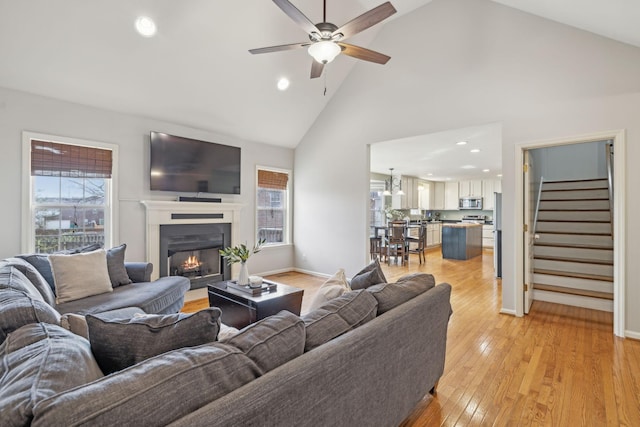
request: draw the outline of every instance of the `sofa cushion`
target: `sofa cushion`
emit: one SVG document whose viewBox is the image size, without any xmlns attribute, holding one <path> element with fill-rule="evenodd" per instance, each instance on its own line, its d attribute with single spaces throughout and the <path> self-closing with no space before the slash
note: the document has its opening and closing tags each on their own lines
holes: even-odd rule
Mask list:
<svg viewBox="0 0 640 427">
<path fill-rule="evenodd" d="M 366 289 L 378 300 L 378 315 L 390 310 L 395 307 L 434 287 L 435 285 L 434 275 L 422 273 L 414 273 L 402 277 L 395 283 L 390 283 L 375 285 Z"/>
<path fill-rule="evenodd" d="M 301 355 L 304 351 L 305 335 L 305 329 L 303 321 L 297 316 L 287 311 L 282 311 L 274 315 L 270 316 L 244 328 L 238 333 L 224 342 L 240 349 L 257 364 L 263 374 Z"/>
<path fill-rule="evenodd" d="M 360 271 L 351 279 L 350 286 L 352 290 L 363 289 L 373 285 L 387 282 L 379 262 L 378 259 L 376 259 L 370 263 L 370 264 Z"/>
<path fill-rule="evenodd" d="M 22 327 L 9 335 L 0 348 L 0 418 L 2 425 L 29 425 L 33 416 L 34 406 L 44 399 L 77 386 L 104 377 L 91 353 L 88 341 L 69 332 L 58 326 L 41 323 L 34 323 Z"/>
<path fill-rule="evenodd" d="M 127 273 L 124 262 L 125 258 L 126 244 L 122 244 L 122 245 L 112 248 L 107 251 L 107 264 L 108 274 L 113 288 L 132 283 L 132 282 Z"/>
<path fill-rule="evenodd" d="M 376 317 L 378 304 L 376 299 L 370 293 L 363 290 L 359 290 L 346 293 L 339 297 L 327 302 L 313 311 L 306 314 L 302 318 L 305 324 L 306 334 L 305 351 L 309 351 L 371 320 Z"/>
<path fill-rule="evenodd" d="M 56 303 L 62 303 L 84 298 L 85 297 L 104 293 L 108 292 L 112 292 L 111 282 L 108 275 L 106 252 L 103 248 L 92 252 L 81 253 L 69 255 L 57 254 L 50 254 L 49 260 L 53 274 L 56 293 Z"/>
<path fill-rule="evenodd" d="M 347 280 L 344 269 L 339 269 L 333 276 L 328 279 L 319 287 L 310 304 L 309 311 L 312 311 L 326 302 L 343 294 L 351 290 L 351 289 Z"/>
<path fill-rule="evenodd" d="M 0 342 L 3 342 L 8 334 L 27 324 L 43 322 L 57 325 L 59 324 L 60 314 L 43 300 L 39 293 L 25 276 L 16 269 L 12 267 L 4 267 L 0 269 Z"/>
<path fill-rule="evenodd" d="M 86 316 L 89 338 L 92 350 L 99 365 L 105 374 L 118 371 L 154 356 L 179 348 L 196 346 L 215 341 L 219 330 L 221 310 L 217 308 L 208 308 L 192 314 L 151 315 L 122 319 L 108 319 L 103 315 L 99 314 Z"/>
<path fill-rule="evenodd" d="M 235 347 L 218 342 L 201 346 L 172 351 L 147 360 L 87 385 L 54 396 L 38 404 L 34 413 L 33 427 L 41 427 L 70 425 L 72 421 L 77 424 L 96 426 L 135 425 L 166 425 L 227 394 L 260 376 L 260 370 L 252 360 Z"/>
<path fill-rule="evenodd" d="M 178 312 L 183 304 L 185 292 L 189 290 L 190 283 L 188 278 L 180 276 L 167 276 L 152 282 L 133 283 L 115 288 L 112 293 L 107 293 L 91 296 L 82 299 L 56 305 L 56 309 L 61 313 L 93 314 L 128 307 L 140 307 L 145 313 L 162 314 L 168 314 Z"/>
<path fill-rule="evenodd" d="M 53 306 L 55 305 L 55 296 L 50 285 L 37 269 L 32 264 L 21 258 L 9 258 L 3 261 L 8 265 L 15 268 L 25 275 L 34 286 L 38 290 L 45 302 Z"/>
</svg>

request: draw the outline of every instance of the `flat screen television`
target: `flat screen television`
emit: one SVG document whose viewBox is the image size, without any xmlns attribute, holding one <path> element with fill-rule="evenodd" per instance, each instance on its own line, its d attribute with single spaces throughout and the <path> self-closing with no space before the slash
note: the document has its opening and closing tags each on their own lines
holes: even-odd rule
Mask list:
<svg viewBox="0 0 640 427">
<path fill-rule="evenodd" d="M 176 136 L 152 131 L 150 135 L 150 190 L 196 193 L 231 194 L 240 194 L 241 166 L 241 148 Z"/>
</svg>

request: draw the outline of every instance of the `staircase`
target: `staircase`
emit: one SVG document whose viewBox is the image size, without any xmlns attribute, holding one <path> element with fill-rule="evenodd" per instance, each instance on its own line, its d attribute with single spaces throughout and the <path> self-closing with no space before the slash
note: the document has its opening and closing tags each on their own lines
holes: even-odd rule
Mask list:
<svg viewBox="0 0 640 427">
<path fill-rule="evenodd" d="M 613 312 L 613 245 L 611 215 L 609 200 L 608 181 L 604 179 L 593 180 L 545 182 L 542 186 L 534 247 L 534 299 L 584 307 Z"/>
</svg>

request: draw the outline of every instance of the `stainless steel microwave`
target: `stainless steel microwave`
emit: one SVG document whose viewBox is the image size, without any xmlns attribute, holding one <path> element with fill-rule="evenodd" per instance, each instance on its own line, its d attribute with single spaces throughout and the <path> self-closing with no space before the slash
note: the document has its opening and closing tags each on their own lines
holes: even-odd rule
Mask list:
<svg viewBox="0 0 640 427">
<path fill-rule="evenodd" d="M 461 210 L 465 209 L 482 210 L 483 206 L 483 201 L 481 197 L 465 197 L 459 199 L 459 209 Z"/>
</svg>

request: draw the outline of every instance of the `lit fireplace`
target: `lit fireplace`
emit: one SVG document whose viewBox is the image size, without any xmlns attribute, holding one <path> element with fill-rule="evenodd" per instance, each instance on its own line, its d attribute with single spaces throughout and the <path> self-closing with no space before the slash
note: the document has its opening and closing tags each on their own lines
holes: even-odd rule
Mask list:
<svg viewBox="0 0 640 427">
<path fill-rule="evenodd" d="M 178 225 L 160 225 L 160 255 L 165 261 L 160 263 L 160 276 L 183 276 L 189 278 L 191 282 L 191 289 L 200 288 L 212 283 L 230 279 L 230 269 L 220 255 L 219 250 L 230 245 L 230 229 L 229 224 L 182 224 Z"/>
</svg>

